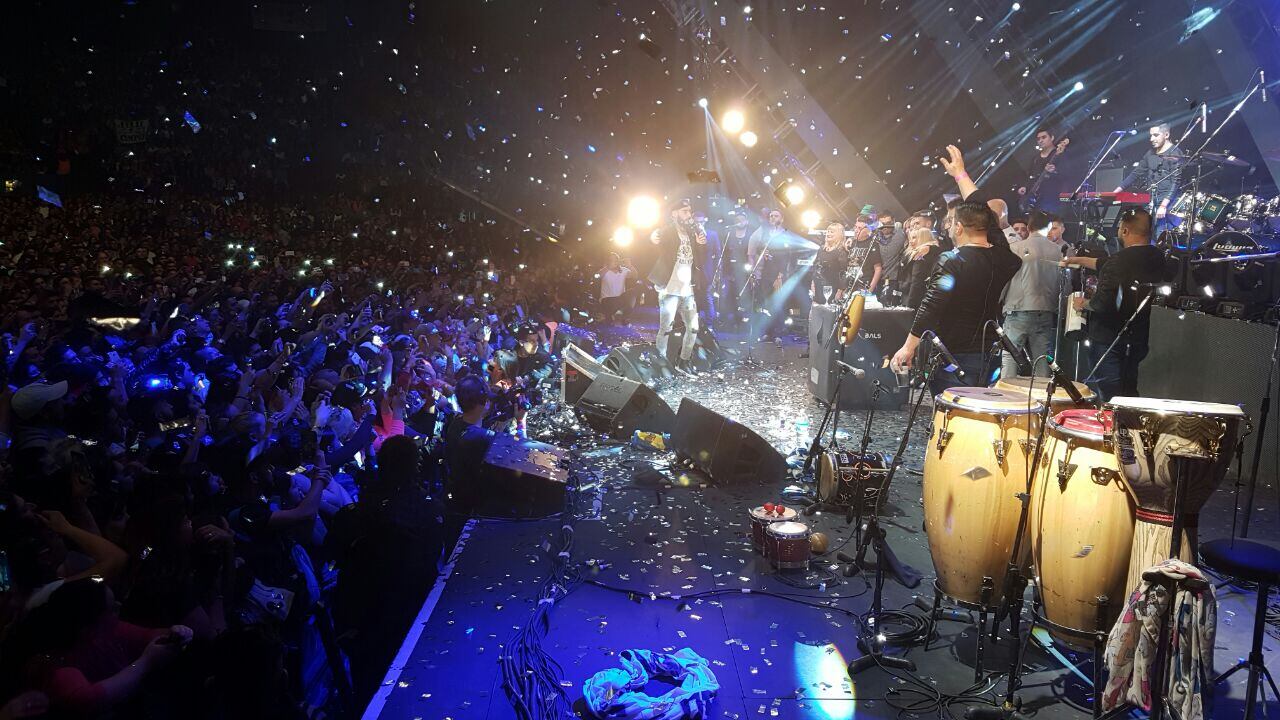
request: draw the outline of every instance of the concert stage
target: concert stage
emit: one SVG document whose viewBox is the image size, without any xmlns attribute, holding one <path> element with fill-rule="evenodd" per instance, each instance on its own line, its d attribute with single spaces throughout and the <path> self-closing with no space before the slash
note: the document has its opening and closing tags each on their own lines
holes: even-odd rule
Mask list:
<svg viewBox="0 0 1280 720">
<path fill-rule="evenodd" d="M 974 685 L 975 634 L 972 614 L 961 610 L 938 624 L 938 636 L 927 652 L 920 646 L 890 649 L 917 662 L 915 674 L 872 667 L 850 680 L 845 664 L 858 656 L 856 615 L 867 612 L 872 600 L 869 572 L 850 577 L 834 572 L 778 574 L 752 551 L 748 509 L 782 497 L 783 484 L 659 488 L 632 481 L 636 468 L 664 464 L 668 457 L 617 444 L 595 447 L 581 461 L 585 485 L 600 484 L 580 493 L 571 559 L 583 579 L 551 609 L 544 647 L 560 666 L 561 687 L 580 716 L 587 716 L 582 699 L 582 683 L 600 670 L 618 667 L 618 652 L 636 647 L 669 653 L 687 647 L 708 659 L 721 688 L 707 718 L 824 718 L 937 716 L 938 707 L 949 706 L 953 716 L 1005 689 L 1002 677 Z M 516 718 L 504 691 L 500 659 L 512 634 L 528 622 L 551 564 L 544 549 L 556 543 L 562 522 L 479 521 L 468 527 L 451 559 L 450 569 L 430 595 L 365 718 Z M 677 382 L 660 393 L 674 408 L 685 395 L 750 427 L 785 454 L 807 443 L 823 412 L 807 390 L 803 345 L 791 340 L 785 345 L 762 344 L 752 352 L 762 363 Z M 926 575 L 915 591 L 887 581 L 883 606 L 926 615 L 912 600 L 932 601 L 932 565 L 922 523 L 920 470 L 928 431 L 924 413 L 909 443 L 904 466 L 889 491 L 885 521 L 889 543 L 900 559 Z M 1090 714 L 1067 703 L 1084 697 L 1078 679 L 1057 658 L 1033 642 L 1022 696 L 1025 710 L 1041 718 L 1087 718 Z M 1224 587 L 1220 591 L 1215 669 L 1226 669 L 1248 650 L 1256 595 Z M 1234 473 L 1201 512 L 1202 538 L 1226 537 L 1231 533 Z M 883 452 L 896 450 L 907 412 L 878 411 L 870 448 Z M 1258 491 L 1252 538 L 1275 541 L 1279 535 L 1272 487 Z M 1238 673 L 1218 691 L 1213 717 L 1241 717 L 1245 675 Z M 832 548 L 841 547 L 853 532 L 843 515 L 822 514 L 799 519 L 829 534 Z M 987 672 L 1005 673 L 1008 648 L 987 647 Z M 845 414 L 841 435 L 856 443 L 864 417 L 861 412 Z M 1275 623 L 1267 627 L 1269 658 L 1280 648 Z M 671 688 L 654 681 L 646 690 L 655 696 Z"/>
</svg>

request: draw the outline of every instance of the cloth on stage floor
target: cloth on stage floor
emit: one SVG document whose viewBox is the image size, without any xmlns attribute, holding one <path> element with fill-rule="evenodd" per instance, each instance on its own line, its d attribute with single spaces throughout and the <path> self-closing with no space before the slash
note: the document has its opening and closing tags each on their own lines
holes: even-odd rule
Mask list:
<svg viewBox="0 0 1280 720">
<path fill-rule="evenodd" d="M 600 671 L 587 680 L 583 687 L 584 698 L 591 712 L 598 718 L 633 720 L 672 720 L 707 718 L 710 704 L 719 690 L 719 684 L 707 661 L 689 648 L 684 648 L 673 654 L 658 653 L 640 649 L 625 650 L 619 654 L 622 667 Z M 655 677 L 678 683 L 677 687 L 658 697 L 647 695 L 642 690 Z"/>
<path fill-rule="evenodd" d="M 1165 698 L 1183 720 L 1201 720 L 1204 716 L 1205 692 L 1210 689 L 1216 628 L 1216 601 L 1213 587 L 1197 567 L 1172 557 L 1143 571 L 1143 584 L 1130 595 L 1126 609 L 1111 630 L 1105 652 L 1105 662 L 1110 676 L 1103 696 L 1103 711 L 1109 711 L 1127 702 L 1146 711 L 1151 709 L 1151 674 L 1156 658 L 1160 625 L 1169 615 L 1169 582 L 1176 591 L 1173 601 L 1175 605 Z"/>
</svg>

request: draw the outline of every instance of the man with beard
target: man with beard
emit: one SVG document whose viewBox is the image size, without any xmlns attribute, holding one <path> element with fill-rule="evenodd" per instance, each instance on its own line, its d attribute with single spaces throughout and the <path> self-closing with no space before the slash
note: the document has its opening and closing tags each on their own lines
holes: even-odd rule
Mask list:
<svg viewBox="0 0 1280 720">
<path fill-rule="evenodd" d="M 690 201 L 682 199 L 673 204 L 670 212 L 671 222 L 653 231 L 650 238 L 657 251 L 657 256 L 647 278 L 658 293 L 659 325 L 655 344 L 662 357 L 667 357 L 669 339 L 677 312 L 685 324 L 685 330 L 677 367 L 687 372 L 696 372 L 690 361 L 699 330 L 696 296 L 707 239 L 705 231 L 694 222 Z"/>
<path fill-rule="evenodd" d="M 783 216 L 781 210 L 773 209 L 767 215 L 768 222 L 753 233 L 748 244 L 748 263 L 756 270 L 752 279 L 753 286 L 754 310 L 768 313 L 768 318 L 762 322 L 763 328 L 762 340 L 769 340 L 781 322 L 784 311 L 784 298 L 779 291 L 786 279 L 787 232 L 783 226 Z"/>
<path fill-rule="evenodd" d="M 1163 123 L 1149 128 L 1149 142 L 1151 146 L 1138 165 L 1114 191 L 1119 192 L 1124 189 L 1151 194 L 1152 213 L 1157 223 L 1154 234 L 1157 238 L 1167 223 L 1166 217 L 1169 206 L 1177 194 L 1184 156 L 1179 148 L 1171 140 L 1170 125 Z"/>
</svg>

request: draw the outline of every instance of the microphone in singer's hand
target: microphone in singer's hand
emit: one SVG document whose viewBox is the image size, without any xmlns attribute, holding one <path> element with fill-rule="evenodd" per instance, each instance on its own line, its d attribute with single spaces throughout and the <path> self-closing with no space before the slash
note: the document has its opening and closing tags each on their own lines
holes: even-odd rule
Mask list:
<svg viewBox="0 0 1280 720">
<path fill-rule="evenodd" d="M 961 369 L 957 360 L 946 347 L 938 336 L 935 334 L 931 337 L 931 342 L 947 364 L 942 370 L 955 374 L 959 378 L 965 377 L 965 372 Z"/>
</svg>

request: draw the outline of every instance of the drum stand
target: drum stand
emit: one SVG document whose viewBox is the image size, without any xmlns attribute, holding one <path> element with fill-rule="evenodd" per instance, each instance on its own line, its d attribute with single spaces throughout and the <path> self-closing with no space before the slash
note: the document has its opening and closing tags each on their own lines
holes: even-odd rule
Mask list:
<svg viewBox="0 0 1280 720">
<path fill-rule="evenodd" d="M 873 666 L 899 668 L 915 671 L 915 663 L 906 658 L 885 655 L 882 648 L 891 642 L 882 629 L 884 622 L 883 602 L 884 572 L 887 550 L 885 531 L 878 521 L 884 500 L 893 478 L 902 461 L 910 435 L 928 388 L 926 383 L 913 405 L 899 444 L 879 489 L 857 556 L 857 566 L 861 567 L 868 545 L 876 551 L 876 565 L 872 608 L 864 622 L 859 623 L 858 647 L 864 654 L 848 664 L 848 674 L 853 675 Z M 934 354 L 923 377 L 927 379 L 933 375 L 940 360 L 940 354 Z M 868 423 L 863 442 L 864 450 L 868 443 L 870 423 Z"/>
<path fill-rule="evenodd" d="M 1000 717 L 1011 717 L 1021 705 L 1016 693 L 1020 687 L 1026 643 L 1021 634 L 1021 616 L 1024 595 L 1028 580 L 1024 574 L 1020 559 L 1029 521 L 1029 509 L 1034 479 L 1038 470 L 1051 406 L 1057 387 L 1057 374 L 1051 373 L 1046 382 L 1046 395 L 1040 413 L 1036 439 L 1026 447 L 1031 454 L 1031 461 L 1028 467 L 1025 492 L 1018 495 L 1021 505 L 1018 524 L 1006 573 L 1001 607 L 992 624 L 990 632 L 992 642 L 998 641 L 998 627 L 1002 615 L 1007 613 L 1009 617 L 1009 632 L 1014 644 L 1014 651 L 1007 680 L 1006 692 L 1002 704 L 993 711 Z M 980 641 L 985 629 L 980 623 L 979 632 Z M 985 714 L 980 712 L 971 716 L 976 717 Z M 1029 626 L 1026 639 L 1031 637 Z"/>
</svg>

